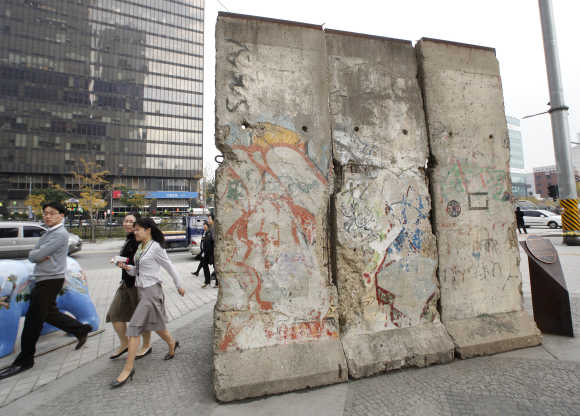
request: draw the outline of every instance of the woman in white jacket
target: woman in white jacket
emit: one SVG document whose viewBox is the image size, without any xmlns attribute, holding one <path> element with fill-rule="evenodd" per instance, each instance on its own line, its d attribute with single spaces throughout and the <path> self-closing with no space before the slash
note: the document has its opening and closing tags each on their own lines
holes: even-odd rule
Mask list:
<svg viewBox="0 0 580 416">
<path fill-rule="evenodd" d="M 167 318 L 165 307 L 165 299 L 162 288 L 161 269 L 162 266 L 171 276 L 180 295 L 184 297 L 185 291 L 182 287 L 180 279 L 164 248 L 164 238 L 162 233 L 151 218 L 141 218 L 135 222 L 135 238 L 140 243 L 134 258 L 135 266 L 119 263 L 118 266 L 126 270 L 128 274 L 136 277 L 135 285 L 138 290 L 139 301 L 132 317 L 127 326 L 126 334 L 129 339 L 127 361 L 119 376 L 112 383 L 112 388 L 119 387 L 132 378 L 135 372 L 134 367 L 134 362 L 141 334 L 146 331 L 154 331 L 168 344 L 169 350 L 164 360 L 173 359 L 175 351 L 179 346 L 179 342 L 174 339 L 166 328 Z"/>
</svg>

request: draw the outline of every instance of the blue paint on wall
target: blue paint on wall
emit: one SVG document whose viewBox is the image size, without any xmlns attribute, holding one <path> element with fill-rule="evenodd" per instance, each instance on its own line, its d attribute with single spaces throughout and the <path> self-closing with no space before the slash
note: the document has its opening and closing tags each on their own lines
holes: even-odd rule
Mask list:
<svg viewBox="0 0 580 416">
<path fill-rule="evenodd" d="M 393 242 L 392 246 L 399 253 L 402 249 L 408 236 L 406 231 L 404 228 L 399 234 L 395 240 Z"/>
<path fill-rule="evenodd" d="M 422 246 L 422 237 L 423 233 L 420 229 L 416 229 L 411 239 L 412 245 L 418 250 L 420 250 Z"/>
</svg>

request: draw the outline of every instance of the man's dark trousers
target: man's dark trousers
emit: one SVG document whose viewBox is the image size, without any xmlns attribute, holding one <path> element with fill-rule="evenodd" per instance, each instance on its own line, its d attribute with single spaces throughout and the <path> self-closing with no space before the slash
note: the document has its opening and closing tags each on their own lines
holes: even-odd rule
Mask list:
<svg viewBox="0 0 580 416">
<path fill-rule="evenodd" d="M 78 321 L 65 314 L 61 313 L 56 306 L 56 298 L 64 284 L 64 278 L 60 279 L 53 279 L 37 282 L 31 292 L 30 299 L 29 308 L 25 318 L 24 326 L 21 338 L 21 351 L 13 365 L 32 366 L 34 363 L 34 356 L 36 349 L 36 344 L 39 338 L 44 322 L 52 325 L 66 332 L 79 337 L 86 333 L 87 327 Z"/>
<path fill-rule="evenodd" d="M 211 277 L 210 273 L 209 264 L 206 259 L 207 258 L 203 258 L 202 261 L 202 266 L 204 273 L 204 283 L 207 285 L 209 285 L 211 281 Z"/>
</svg>

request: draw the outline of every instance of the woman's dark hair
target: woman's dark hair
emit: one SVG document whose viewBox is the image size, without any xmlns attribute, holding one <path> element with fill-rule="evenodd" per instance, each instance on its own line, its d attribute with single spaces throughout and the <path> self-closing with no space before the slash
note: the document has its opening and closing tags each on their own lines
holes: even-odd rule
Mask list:
<svg viewBox="0 0 580 416">
<path fill-rule="evenodd" d="M 145 229 L 151 229 L 151 236 L 153 240 L 159 243 L 161 247 L 165 248 L 165 241 L 164 236 L 162 232 L 158 227 L 154 220 L 149 217 L 141 217 L 136 220 L 135 226 L 139 226 Z"/>
<path fill-rule="evenodd" d="M 64 207 L 62 203 L 54 201 L 50 202 L 48 202 L 42 205 L 42 209 L 44 212 L 44 209 L 48 207 L 52 208 L 56 210 L 61 214 L 66 214 L 66 208 Z"/>
</svg>

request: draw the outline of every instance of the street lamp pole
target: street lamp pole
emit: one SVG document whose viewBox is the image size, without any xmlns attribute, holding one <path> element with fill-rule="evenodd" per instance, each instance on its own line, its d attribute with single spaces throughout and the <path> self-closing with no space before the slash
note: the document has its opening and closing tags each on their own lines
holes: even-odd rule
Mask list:
<svg viewBox="0 0 580 416">
<path fill-rule="evenodd" d="M 559 58 L 558 47 L 554 22 L 552 0 L 539 0 L 539 5 L 546 63 L 550 97 L 550 110 L 553 138 L 558 176 L 560 203 L 563 209 L 562 219 L 564 236 L 564 242 L 569 245 L 580 245 L 580 220 L 578 210 L 578 201 L 571 159 L 569 139 L 568 108 L 565 104 Z"/>
</svg>

